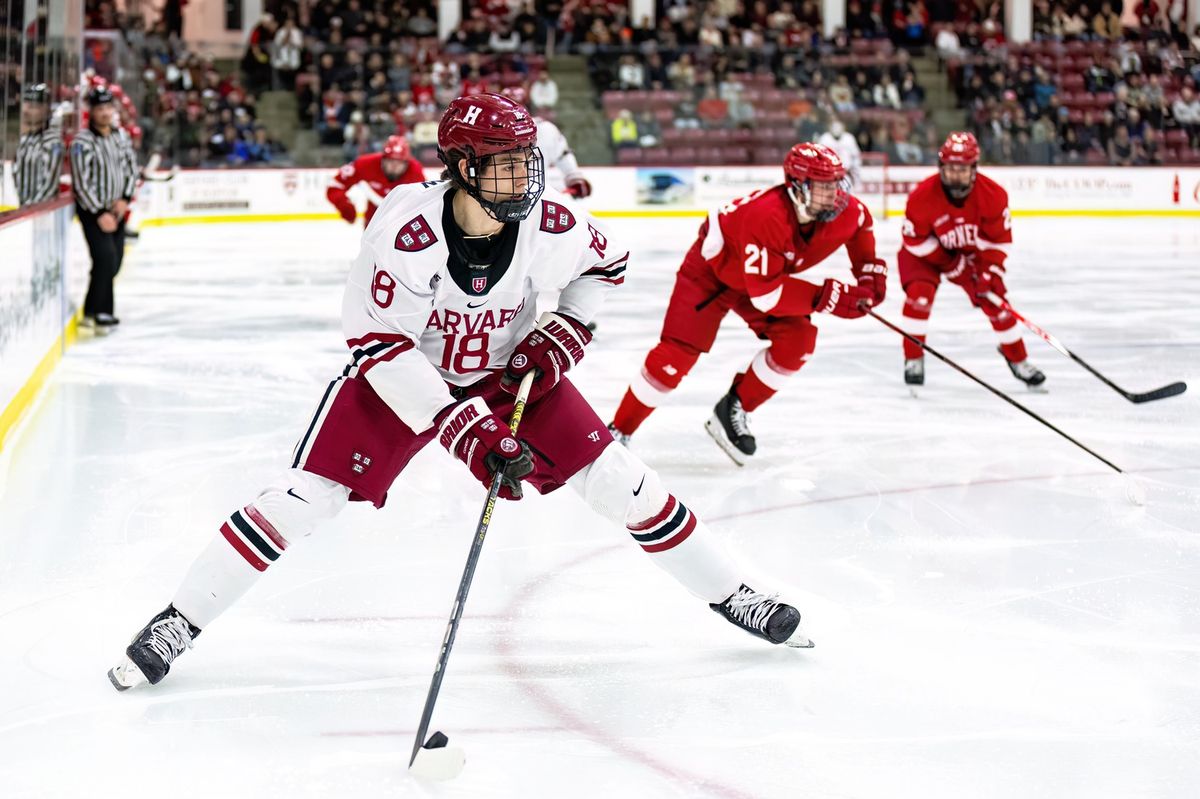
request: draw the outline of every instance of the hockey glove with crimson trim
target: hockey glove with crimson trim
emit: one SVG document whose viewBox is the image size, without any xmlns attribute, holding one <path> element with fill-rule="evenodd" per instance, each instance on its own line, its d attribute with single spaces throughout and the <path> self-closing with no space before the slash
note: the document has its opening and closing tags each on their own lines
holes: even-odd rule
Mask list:
<svg viewBox="0 0 1200 799">
<path fill-rule="evenodd" d="M 833 279 L 826 279 L 814 301 L 813 311 L 820 313 L 830 313 L 841 318 L 852 319 L 864 316 L 871 299 L 870 291 L 859 286 L 851 286 Z"/>
<path fill-rule="evenodd" d="M 510 357 L 501 381 L 501 387 L 507 392 L 515 395 L 525 374 L 531 370 L 536 370 L 528 401 L 532 403 L 555 387 L 568 370 L 578 364 L 584 355 L 584 348 L 592 340 L 592 334 L 583 323 L 563 314 L 548 312 L 542 315 L 534 329 L 516 347 Z"/>
<path fill-rule="evenodd" d="M 357 217 L 357 212 L 353 204 L 347 201 L 336 205 L 337 210 L 343 219 L 350 224 L 355 224 Z"/>
<path fill-rule="evenodd" d="M 852 272 L 856 279 L 858 287 L 870 291 L 872 307 L 877 307 L 883 302 L 886 295 L 888 267 L 884 261 L 878 259 L 860 264 L 852 268 Z"/>
<path fill-rule="evenodd" d="M 590 196 L 592 192 L 592 188 L 590 183 L 587 179 L 580 177 L 576 177 L 566 182 L 565 192 L 573 198 L 580 199 Z"/>
<path fill-rule="evenodd" d="M 486 488 L 490 488 L 493 475 L 498 471 L 502 472 L 500 498 L 518 501 L 523 496 L 521 480 L 534 470 L 533 458 L 528 447 L 514 437 L 505 421 L 495 414 L 481 397 L 476 397 L 444 409 L 435 420 L 439 426 L 438 440 L 449 453 L 466 464 L 470 471 Z"/>
</svg>

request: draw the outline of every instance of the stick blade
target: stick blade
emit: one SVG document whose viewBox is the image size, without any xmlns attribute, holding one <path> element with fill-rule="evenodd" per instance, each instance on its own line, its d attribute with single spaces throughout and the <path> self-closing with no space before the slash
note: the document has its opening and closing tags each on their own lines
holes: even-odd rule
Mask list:
<svg viewBox="0 0 1200 799">
<path fill-rule="evenodd" d="M 1176 382 L 1148 392 L 1128 395 L 1129 399 L 1135 403 L 1140 403 L 1168 398 L 1179 395 L 1185 392 L 1187 388 L 1186 382 Z"/>
<path fill-rule="evenodd" d="M 432 733 L 429 739 L 418 751 L 409 769 L 414 776 L 436 781 L 444 781 L 456 778 L 462 772 L 465 762 L 465 752 L 461 748 L 448 746 L 448 737 L 439 731 Z"/>
</svg>

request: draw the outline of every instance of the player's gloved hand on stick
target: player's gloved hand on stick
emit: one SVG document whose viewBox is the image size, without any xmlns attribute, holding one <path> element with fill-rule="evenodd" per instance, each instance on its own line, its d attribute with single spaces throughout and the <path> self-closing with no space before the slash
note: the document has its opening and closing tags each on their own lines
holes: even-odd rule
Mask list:
<svg viewBox="0 0 1200 799">
<path fill-rule="evenodd" d="M 580 177 L 576 177 L 566 182 L 565 190 L 567 194 L 575 198 L 580 199 L 588 197 L 592 192 L 592 188 L 590 182 L 584 178 Z"/>
<path fill-rule="evenodd" d="M 515 395 L 525 374 L 531 370 L 536 370 L 528 401 L 533 402 L 551 390 L 562 378 L 569 369 L 578 364 L 584 355 L 584 349 L 593 336 L 584 324 L 564 314 L 549 312 L 542 315 L 534 329 L 516 347 L 510 357 L 501 381 L 501 387 L 506 391 Z"/>
<path fill-rule="evenodd" d="M 534 467 L 532 455 L 528 447 L 514 437 L 504 420 L 492 412 L 486 402 L 479 396 L 445 408 L 434 420 L 438 425 L 438 439 L 451 455 L 464 462 L 473 474 L 485 487 L 490 488 L 493 475 L 501 470 L 502 481 L 499 497 L 516 501 L 523 497 L 521 479 L 531 473 Z"/>
<path fill-rule="evenodd" d="M 864 316 L 870 304 L 872 295 L 868 290 L 858 286 L 851 286 L 833 279 L 827 279 L 822 286 L 820 293 L 815 297 L 813 311 L 820 313 L 830 313 L 841 318 L 852 319 Z"/>
<path fill-rule="evenodd" d="M 886 295 L 887 269 L 886 263 L 881 260 L 875 260 L 852 268 L 852 272 L 856 278 L 857 286 L 869 292 L 872 307 L 877 307 L 882 303 Z"/>
<path fill-rule="evenodd" d="M 975 276 L 974 258 L 973 254 L 959 254 L 947 266 L 943 268 L 942 272 L 950 282 L 963 287 L 969 287 L 974 280 Z"/>
<path fill-rule="evenodd" d="M 994 295 L 1002 300 L 1006 297 L 1006 287 L 1004 283 L 1004 268 L 996 264 L 989 264 L 976 270 L 975 283 L 975 294 L 978 301 L 993 304 L 988 295 Z"/>
<path fill-rule="evenodd" d="M 349 223 L 354 224 L 356 220 L 357 214 L 355 207 L 350 202 L 346 202 L 336 205 L 337 209 L 343 219 Z"/>
</svg>

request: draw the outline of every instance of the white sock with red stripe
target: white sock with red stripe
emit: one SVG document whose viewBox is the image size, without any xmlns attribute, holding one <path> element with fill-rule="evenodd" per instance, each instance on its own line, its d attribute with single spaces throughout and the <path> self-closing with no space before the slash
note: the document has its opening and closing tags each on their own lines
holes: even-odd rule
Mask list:
<svg viewBox="0 0 1200 799">
<path fill-rule="evenodd" d="M 176 609 L 195 626 L 203 629 L 242 596 L 283 553 L 293 541 L 312 532 L 319 522 L 334 516 L 346 503 L 350 491 L 338 483 L 292 468 L 249 504 L 230 515 L 221 525 L 219 533 L 191 566 L 172 602 Z"/>
<path fill-rule="evenodd" d="M 568 482 L 597 513 L 623 526 L 655 563 L 669 573 L 692 593 L 710 603 L 720 603 L 737 591 L 745 579 L 736 563 L 721 541 L 682 503 L 663 488 L 657 474 L 625 447 L 614 444 L 606 448 L 599 458 Z"/>
</svg>

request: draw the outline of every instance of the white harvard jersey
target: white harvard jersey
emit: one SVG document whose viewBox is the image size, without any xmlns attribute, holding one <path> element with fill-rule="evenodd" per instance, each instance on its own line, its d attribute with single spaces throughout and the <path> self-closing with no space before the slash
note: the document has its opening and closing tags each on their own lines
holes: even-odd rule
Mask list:
<svg viewBox="0 0 1200 799">
<path fill-rule="evenodd" d="M 558 191 L 564 191 L 567 181 L 582 176 L 576 158 L 562 132 L 554 123 L 539 117 L 535 117 L 537 132 L 537 144 L 543 155 L 546 168 L 546 185 Z"/>
<path fill-rule="evenodd" d="M 451 251 L 443 220 L 449 209 L 450 181 L 436 181 L 397 187 L 390 192 L 364 232 L 359 255 L 352 264 L 343 302 L 343 329 L 353 356 L 346 376 L 363 375 L 406 425 L 418 432 L 429 428 L 436 413 L 453 401 L 447 383 L 464 387 L 505 366 L 513 350 L 535 325 L 538 294 L 560 291 L 558 311 L 585 323 L 594 317 L 609 290 L 623 282 L 629 249 L 612 240 L 600 224 L 557 191 L 547 189 L 526 219 L 501 234 L 501 257 L 493 267 L 471 266 Z"/>
</svg>

